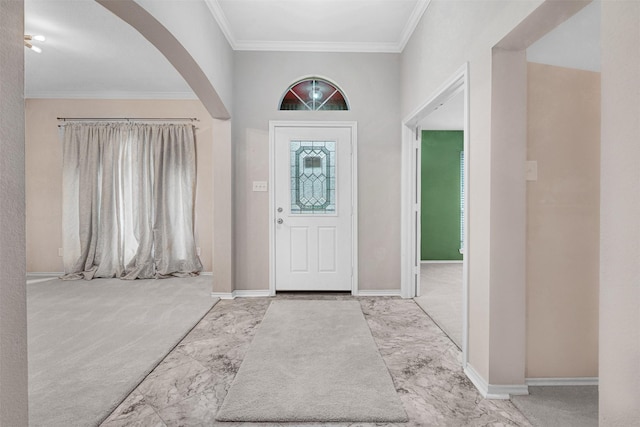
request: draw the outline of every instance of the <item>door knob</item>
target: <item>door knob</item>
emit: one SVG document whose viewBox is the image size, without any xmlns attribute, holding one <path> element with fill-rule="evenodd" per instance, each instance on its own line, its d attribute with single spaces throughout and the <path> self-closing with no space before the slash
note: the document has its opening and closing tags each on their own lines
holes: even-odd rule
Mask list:
<svg viewBox="0 0 640 427">
<path fill-rule="evenodd" d="M 282 218 L 278 218 L 277 221 L 278 224 L 283 224 L 283 220 Z"/>
</svg>

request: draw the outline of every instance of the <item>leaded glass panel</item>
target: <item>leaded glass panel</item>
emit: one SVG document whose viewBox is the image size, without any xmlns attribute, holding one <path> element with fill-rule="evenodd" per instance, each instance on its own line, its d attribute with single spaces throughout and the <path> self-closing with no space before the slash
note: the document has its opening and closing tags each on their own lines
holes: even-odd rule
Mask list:
<svg viewBox="0 0 640 427">
<path fill-rule="evenodd" d="M 295 83 L 288 88 L 281 100 L 279 110 L 305 110 L 309 111 L 328 110 L 350 110 L 345 95 L 337 86 L 326 80 L 318 78 L 308 78 Z"/>
<path fill-rule="evenodd" d="M 291 141 L 290 146 L 291 214 L 336 214 L 336 141 Z"/>
</svg>

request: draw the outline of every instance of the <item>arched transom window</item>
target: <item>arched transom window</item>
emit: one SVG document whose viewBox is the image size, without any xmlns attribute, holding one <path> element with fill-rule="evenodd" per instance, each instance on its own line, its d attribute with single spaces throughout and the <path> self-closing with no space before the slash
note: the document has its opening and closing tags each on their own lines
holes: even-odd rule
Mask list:
<svg viewBox="0 0 640 427">
<path fill-rule="evenodd" d="M 282 97 L 279 110 L 305 110 L 309 111 L 326 110 L 350 110 L 344 93 L 335 85 L 324 79 L 314 77 L 305 79 L 297 82 L 290 86 Z"/>
</svg>

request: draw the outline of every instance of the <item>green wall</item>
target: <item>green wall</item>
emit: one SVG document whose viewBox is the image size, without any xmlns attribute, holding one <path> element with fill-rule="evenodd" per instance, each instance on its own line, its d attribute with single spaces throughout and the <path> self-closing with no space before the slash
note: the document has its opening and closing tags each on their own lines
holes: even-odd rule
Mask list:
<svg viewBox="0 0 640 427">
<path fill-rule="evenodd" d="M 462 260 L 462 256 L 459 252 L 460 242 L 460 153 L 463 149 L 463 131 L 423 131 L 422 135 L 421 218 L 421 260 Z"/>
</svg>

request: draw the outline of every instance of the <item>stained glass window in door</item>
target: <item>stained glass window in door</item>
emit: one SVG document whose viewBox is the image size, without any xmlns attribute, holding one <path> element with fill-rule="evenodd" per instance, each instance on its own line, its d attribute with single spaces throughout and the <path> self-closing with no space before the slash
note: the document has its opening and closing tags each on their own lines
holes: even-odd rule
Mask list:
<svg viewBox="0 0 640 427">
<path fill-rule="evenodd" d="M 336 214 L 336 141 L 292 141 L 290 146 L 291 207 L 291 214 Z"/>
</svg>

